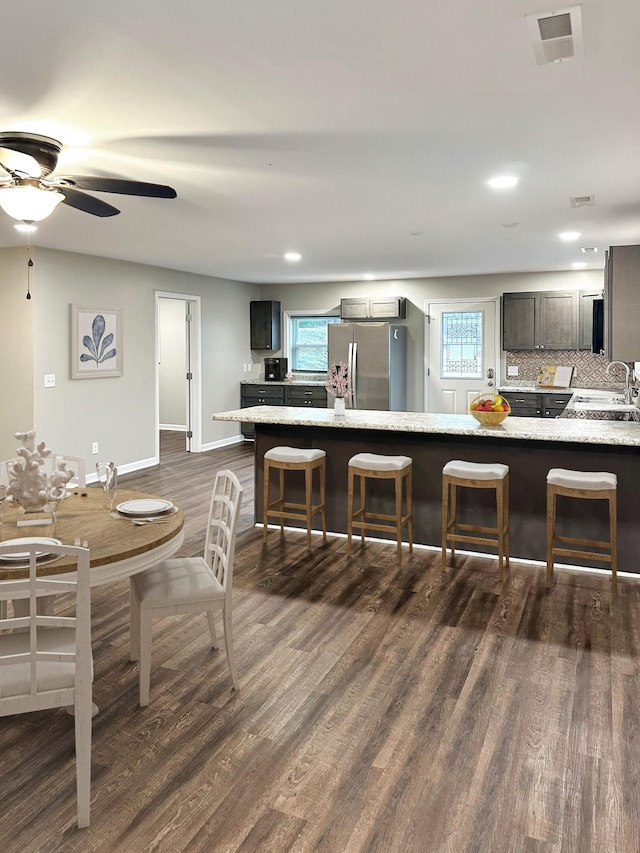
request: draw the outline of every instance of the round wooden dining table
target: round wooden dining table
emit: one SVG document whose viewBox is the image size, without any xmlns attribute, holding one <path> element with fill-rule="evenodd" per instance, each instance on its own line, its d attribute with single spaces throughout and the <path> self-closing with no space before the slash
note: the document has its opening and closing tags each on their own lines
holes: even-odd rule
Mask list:
<svg viewBox="0 0 640 853">
<path fill-rule="evenodd" d="M 105 504 L 105 495 L 100 488 L 89 488 L 84 490 L 77 489 L 62 501 L 58 509 L 54 532 L 35 526 L 16 526 L 20 518 L 17 508 L 8 505 L 0 530 L 0 538 L 5 544 L 13 538 L 36 536 L 52 536 L 68 545 L 79 544 L 90 548 L 91 587 L 132 576 L 175 554 L 182 544 L 184 537 L 184 516 L 180 507 L 174 513 L 140 525 L 134 524 L 132 519 L 113 515 Z M 69 572 L 75 564 L 62 557 L 55 561 L 41 565 L 41 574 L 62 575 Z M 157 496 L 135 491 L 118 490 L 115 505 L 128 500 L 143 499 L 162 499 Z M 3 565 L 0 571 L 0 581 L 28 576 L 28 569 Z"/>
</svg>

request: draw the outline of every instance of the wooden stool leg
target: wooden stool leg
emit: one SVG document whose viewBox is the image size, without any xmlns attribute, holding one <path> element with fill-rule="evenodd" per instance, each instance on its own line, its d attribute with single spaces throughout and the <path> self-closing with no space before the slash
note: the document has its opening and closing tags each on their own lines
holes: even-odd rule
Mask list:
<svg viewBox="0 0 640 853">
<path fill-rule="evenodd" d="M 401 565 L 402 553 L 401 549 L 402 545 L 402 482 L 403 478 L 401 472 L 397 472 L 394 477 L 395 495 L 396 536 L 397 544 L 397 564 Z"/>
<path fill-rule="evenodd" d="M 546 587 L 551 588 L 553 569 L 553 549 L 555 541 L 556 511 L 556 493 L 552 484 L 547 484 L 547 506 L 546 529 Z"/>
<path fill-rule="evenodd" d="M 453 564 L 455 561 L 455 552 L 456 542 L 455 537 L 457 521 L 457 484 L 451 483 L 450 490 L 451 488 L 450 507 L 450 523 L 452 536 L 450 544 L 451 560 Z"/>
<path fill-rule="evenodd" d="M 504 578 L 504 481 L 497 485 L 495 490 L 496 494 L 496 524 L 498 549 L 499 577 L 502 581 Z"/>
<path fill-rule="evenodd" d="M 449 517 L 449 481 L 445 474 L 443 478 L 442 511 L 442 540 L 441 547 L 442 551 L 441 560 L 441 564 L 442 574 L 445 575 L 446 563 L 447 537 Z"/>
<path fill-rule="evenodd" d="M 280 468 L 279 473 L 279 507 L 281 512 L 284 511 L 285 497 L 285 470 Z M 284 519 L 282 515 L 280 517 L 280 529 L 281 537 L 284 533 Z"/>
<path fill-rule="evenodd" d="M 612 585 L 612 598 L 617 598 L 617 496 L 615 490 L 609 498 L 610 539 L 611 557 Z"/>
<path fill-rule="evenodd" d="M 406 487 L 406 501 L 408 521 L 407 525 L 409 545 L 409 549 L 410 553 L 413 553 L 413 530 L 412 507 L 412 469 L 410 466 L 406 473 L 405 479 Z"/>
<path fill-rule="evenodd" d="M 311 524 L 313 488 L 313 470 L 310 465 L 305 468 L 305 484 L 306 520 L 307 542 L 307 549 L 311 551 Z"/>
<path fill-rule="evenodd" d="M 326 462 L 324 457 L 319 468 L 320 484 L 320 491 L 321 513 L 322 521 L 323 541 L 326 542 L 327 535 L 326 512 Z"/>
<path fill-rule="evenodd" d="M 509 507 L 509 473 L 507 473 L 504 478 L 503 482 L 504 496 L 504 514 L 505 512 L 504 525 L 505 553 L 505 565 L 509 568 L 509 556 L 510 550 L 509 529 L 510 520 Z"/>
<path fill-rule="evenodd" d="M 361 546 L 364 547 L 365 539 L 365 529 L 364 524 L 366 524 L 366 477 L 359 475 L 360 483 L 360 504 L 362 512 L 361 513 L 361 520 L 363 524 L 361 527 Z"/>
<path fill-rule="evenodd" d="M 270 464 L 268 459 L 265 458 L 263 475 L 264 479 L 263 488 L 263 544 L 266 544 L 267 540 L 268 508 L 269 499 L 270 469 Z"/>
<path fill-rule="evenodd" d="M 355 478 L 353 470 L 349 469 L 348 474 L 348 497 L 347 520 L 347 554 L 351 556 L 352 540 L 353 507 L 354 499 L 354 484 Z"/>
</svg>

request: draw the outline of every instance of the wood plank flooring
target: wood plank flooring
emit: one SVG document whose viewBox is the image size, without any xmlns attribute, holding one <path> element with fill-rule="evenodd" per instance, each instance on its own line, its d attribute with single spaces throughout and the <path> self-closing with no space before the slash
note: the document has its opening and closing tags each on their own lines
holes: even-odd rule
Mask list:
<svg viewBox="0 0 640 853">
<path fill-rule="evenodd" d="M 182 505 L 189 519 L 184 553 L 199 553 L 213 476 L 218 467 L 233 467 L 246 486 L 235 568 L 234 628 L 241 690 L 233 692 L 223 651 L 210 650 L 205 617 L 164 619 L 154 624 L 150 707 L 137 705 L 137 666 L 128 661 L 128 585 L 122 582 L 93 590 L 94 698 L 101 709 L 93 728 L 92 826 L 76 830 L 73 720 L 61 711 L 0 719 L 0 849 L 5 853 L 32 851 L 227 851 L 361 853 L 472 853 L 583 853 L 640 850 L 640 588 L 635 580 L 621 579 L 618 600 L 612 607 L 608 577 L 557 571 L 553 590 L 544 590 L 544 569 L 513 564 L 499 583 L 495 559 L 461 558 L 442 580 L 438 554 L 418 549 L 395 565 L 395 546 L 370 543 L 347 559 L 345 539 L 314 537 L 311 554 L 305 550 L 304 534 L 270 532 L 266 548 L 253 524 L 253 458 L 251 444 L 192 456 L 181 451 L 182 438 L 166 435 L 159 467 L 121 478 L 124 485 L 170 496 Z"/>
</svg>

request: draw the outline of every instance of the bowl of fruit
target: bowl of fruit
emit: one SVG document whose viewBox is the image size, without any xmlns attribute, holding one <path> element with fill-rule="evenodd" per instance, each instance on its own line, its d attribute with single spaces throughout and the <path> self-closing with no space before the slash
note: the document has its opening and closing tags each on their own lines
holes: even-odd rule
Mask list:
<svg viewBox="0 0 640 853">
<path fill-rule="evenodd" d="M 508 416 L 510 412 L 510 407 L 508 401 L 499 394 L 483 393 L 474 398 L 470 405 L 470 414 L 483 425 L 488 426 L 500 425 Z"/>
</svg>

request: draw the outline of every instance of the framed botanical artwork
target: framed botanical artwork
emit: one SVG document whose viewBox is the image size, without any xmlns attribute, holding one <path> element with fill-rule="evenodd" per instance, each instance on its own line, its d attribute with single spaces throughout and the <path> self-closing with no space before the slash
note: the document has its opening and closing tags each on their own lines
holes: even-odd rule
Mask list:
<svg viewBox="0 0 640 853">
<path fill-rule="evenodd" d="M 108 308 L 71 305 L 71 379 L 119 377 L 123 374 L 122 308 Z"/>
</svg>

